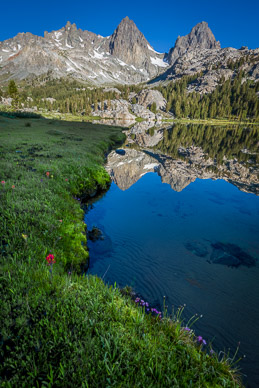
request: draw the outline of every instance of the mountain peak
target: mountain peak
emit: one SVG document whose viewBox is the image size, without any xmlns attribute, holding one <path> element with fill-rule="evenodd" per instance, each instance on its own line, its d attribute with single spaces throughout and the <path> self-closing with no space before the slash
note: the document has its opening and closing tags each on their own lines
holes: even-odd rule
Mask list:
<svg viewBox="0 0 259 388">
<path fill-rule="evenodd" d="M 216 41 L 216 40 L 211 30 L 208 26 L 207 22 L 202 21 L 193 27 L 190 34 L 186 36 L 189 36 L 189 40 L 193 43 L 203 48 L 220 48 L 220 43 Z M 196 39 L 192 40 L 195 35 Z"/>
<path fill-rule="evenodd" d="M 77 27 L 75 23 L 71 24 L 70 20 L 69 22 L 68 20 L 65 26 L 65 30 L 67 31 L 71 29 L 77 29 Z"/>
<path fill-rule="evenodd" d="M 187 51 L 199 48 L 200 49 L 220 49 L 220 42 L 216 41 L 216 40 L 211 30 L 208 26 L 207 22 L 202 21 L 194 26 L 189 34 L 185 36 L 178 36 L 174 47 L 170 51 L 168 55 L 168 60 L 171 65 L 173 65 L 179 56 L 183 55 Z"/>
<path fill-rule="evenodd" d="M 130 20 L 128 16 L 126 16 L 126 17 L 122 19 L 121 23 L 124 22 L 129 22 Z"/>
<path fill-rule="evenodd" d="M 133 20 L 129 19 L 129 18 L 127 15 L 126 17 L 122 19 L 117 28 L 115 31 L 119 30 L 121 31 L 130 30 L 134 30 L 139 32 L 139 31 L 136 25 Z"/>
<path fill-rule="evenodd" d="M 143 47 L 147 47 L 147 42 L 143 34 L 140 32 L 135 23 L 126 16 L 120 23 L 112 35 L 109 44 L 109 50 L 111 54 L 116 56 L 122 60 L 127 63 L 135 64 L 136 61 L 142 63 Z"/>
</svg>

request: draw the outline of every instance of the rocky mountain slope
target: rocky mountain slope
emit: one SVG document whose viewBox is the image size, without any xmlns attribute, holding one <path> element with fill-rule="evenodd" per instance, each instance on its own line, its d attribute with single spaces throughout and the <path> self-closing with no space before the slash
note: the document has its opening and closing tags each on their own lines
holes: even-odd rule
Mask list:
<svg viewBox="0 0 259 388">
<path fill-rule="evenodd" d="M 208 23 L 202 22 L 192 28 L 191 32 L 187 35 L 182 37 L 180 35 L 177 39 L 174 47 L 170 49 L 167 59 L 169 64 L 172 65 L 176 62 L 177 59 L 185 54 L 190 51 L 197 49 L 201 50 L 210 49 L 220 49 L 220 42 L 217 42 L 212 32 L 208 26 Z"/>
<path fill-rule="evenodd" d="M 188 35 L 177 38 L 175 45 L 166 53 L 159 53 L 154 50 L 132 20 L 126 17 L 121 22 L 111 36 L 103 37 L 88 31 L 84 31 L 69 22 L 62 28 L 56 31 L 45 32 L 43 37 L 37 36 L 30 33 L 20 33 L 13 38 L 0 42 L 0 80 L 7 81 L 13 78 L 19 80 L 45 75 L 49 78 L 69 77 L 95 85 L 116 84 L 132 84 L 150 81 L 151 85 L 160 82 L 167 82 L 188 75 L 199 74 L 197 80 L 191 85 L 191 89 L 203 93 L 212 91 L 222 77 L 228 78 L 232 77 L 237 67 L 244 69 L 250 79 L 259 80 L 259 49 L 253 50 L 244 47 L 238 50 L 233 48 L 222 48 L 205 21 L 194 26 Z"/>
<path fill-rule="evenodd" d="M 162 81 L 167 82 L 178 79 L 184 76 L 191 76 L 199 74 L 196 80 L 188 88 L 189 91 L 194 91 L 202 93 L 209 93 L 213 91 L 223 77 L 226 80 L 232 78 L 235 74 L 237 70 L 244 70 L 249 79 L 259 81 L 259 49 L 249 50 L 246 46 L 239 49 L 231 48 L 221 48 L 220 43 L 215 38 L 207 23 L 202 22 L 193 27 L 188 35 L 182 37 L 178 37 L 174 47 L 170 49 L 169 53 L 166 59 L 170 66 L 166 71 L 151 81 L 152 85 Z"/>
<path fill-rule="evenodd" d="M 88 31 L 83 31 L 69 22 L 64 27 L 57 31 L 45 32 L 43 38 L 29 33 L 21 33 L 12 39 L 0 43 L 0 77 L 7 79 L 13 78 L 18 80 L 49 73 L 52 77 L 57 78 L 68 76 L 93 84 L 136 83 L 146 81 L 164 71 L 168 64 L 163 60 L 164 54 L 157 53 L 148 43 L 144 36 L 138 29 L 133 21 L 125 17 L 111 36 L 103 37 Z"/>
</svg>

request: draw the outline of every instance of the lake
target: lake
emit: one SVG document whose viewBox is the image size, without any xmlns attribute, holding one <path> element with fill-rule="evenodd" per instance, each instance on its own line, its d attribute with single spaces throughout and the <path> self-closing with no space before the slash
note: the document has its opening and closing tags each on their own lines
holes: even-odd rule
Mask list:
<svg viewBox="0 0 259 388">
<path fill-rule="evenodd" d="M 139 123 L 126 132 L 127 140 L 120 150 L 113 151 L 108 155 L 106 168 L 112 179 L 110 190 L 88 208 L 85 218 L 89 231 L 94 226 L 101 230 L 102 238 L 95 242 L 88 240 L 90 255 L 89 273 L 103 277 L 105 282 L 123 287 L 127 285 L 132 286 L 135 292 L 154 307 L 162 310 L 164 295 L 169 312 L 185 304 L 184 315 L 186 321 L 195 314 L 202 315 L 194 327 L 196 334 L 204 337 L 216 351 L 230 351 L 232 357 L 240 341 L 239 357 L 244 357 L 240 363 L 246 385 L 252 387 L 259 387 L 259 261 L 259 197 L 258 160 L 259 127 L 225 127 L 194 125 L 179 125 L 154 127 L 153 124 Z"/>
</svg>

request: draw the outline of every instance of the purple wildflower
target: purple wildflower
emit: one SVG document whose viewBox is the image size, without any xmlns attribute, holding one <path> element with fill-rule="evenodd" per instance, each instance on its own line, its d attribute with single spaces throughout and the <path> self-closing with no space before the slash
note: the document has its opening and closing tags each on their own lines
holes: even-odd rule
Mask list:
<svg viewBox="0 0 259 388">
<path fill-rule="evenodd" d="M 135 301 L 135 303 L 139 303 L 140 299 L 141 298 L 136 298 Z"/>
<path fill-rule="evenodd" d="M 210 351 L 211 356 L 212 355 L 216 352 L 212 349 Z"/>
<path fill-rule="evenodd" d="M 188 332 L 192 331 L 191 330 L 189 327 L 185 327 L 184 330 Z"/>
<path fill-rule="evenodd" d="M 201 337 L 203 336 L 198 336 L 197 339 L 198 343 L 202 345 L 202 344 L 206 345 L 207 344 L 206 341 Z"/>
</svg>

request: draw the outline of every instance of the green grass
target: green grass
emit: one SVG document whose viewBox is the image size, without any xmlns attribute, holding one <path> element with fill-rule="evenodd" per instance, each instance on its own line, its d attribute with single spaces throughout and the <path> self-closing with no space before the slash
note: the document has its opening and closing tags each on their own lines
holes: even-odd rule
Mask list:
<svg viewBox="0 0 259 388">
<path fill-rule="evenodd" d="M 0 228 L 1 277 L 0 382 L 1 387 L 200 387 L 236 387 L 241 385 L 233 360 L 209 354 L 209 346 L 202 348 L 197 342 L 196 335 L 183 329 L 180 311 L 171 320 L 165 316 L 162 320 L 146 313 L 116 287 L 108 287 L 97 277 L 81 275 L 81 271 L 87 266 L 88 256 L 83 211 L 77 198 L 87 203 L 88 197 L 109 187 L 109 177 L 102 166 L 105 152 L 123 139 L 121 128 L 85 123 L 29 118 L 19 119 L 0 116 L 0 168 L 1 174 L 0 199 L 1 203 Z M 57 262 L 51 267 L 47 266 L 46 255 L 53 253 Z"/>
<path fill-rule="evenodd" d="M 241 121 L 237 119 L 225 119 L 221 118 L 213 119 L 194 119 L 181 118 L 177 119 L 163 119 L 163 122 L 181 123 L 184 124 L 199 124 L 218 125 L 222 126 L 229 125 L 254 125 L 258 125 L 258 121 L 254 121 L 244 120 Z"/>
</svg>

